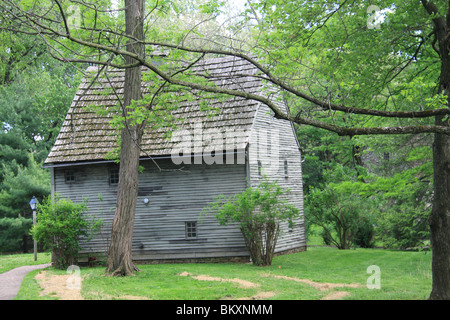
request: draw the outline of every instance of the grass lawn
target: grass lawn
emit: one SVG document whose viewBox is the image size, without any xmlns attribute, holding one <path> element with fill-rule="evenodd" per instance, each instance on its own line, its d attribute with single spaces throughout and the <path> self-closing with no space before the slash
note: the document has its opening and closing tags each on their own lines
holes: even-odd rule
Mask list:
<svg viewBox="0 0 450 320">
<path fill-rule="evenodd" d="M 104 267 L 81 268 L 82 284 L 81 296 L 85 299 L 130 299 L 145 298 L 159 300 L 205 300 L 251 298 L 277 300 L 315 300 L 328 297 L 332 294 L 342 294 L 339 299 L 378 300 L 416 300 L 427 299 L 431 290 L 431 252 L 410 252 L 375 249 L 361 249 L 341 250 L 325 247 L 310 247 L 306 252 L 276 257 L 271 267 L 258 267 L 248 264 L 180 264 L 139 265 L 140 271 L 133 277 L 116 278 L 104 276 Z M 56 299 L 55 293 L 43 297 L 39 296 L 40 289 L 33 277 L 41 271 L 35 271 L 26 276 L 16 300 Z M 380 271 L 380 289 L 368 289 L 366 283 L 371 274 L 367 274 L 367 268 L 372 265 L 378 266 Z M 313 286 L 318 283 L 347 284 L 359 284 L 359 287 L 339 287 L 320 290 Z M 50 268 L 49 273 L 56 275 L 67 275 L 66 271 L 58 271 Z M 8 264 L 3 260 L 11 257 L 0 256 L 0 265 Z M 220 278 L 228 281 L 216 281 Z"/>
<path fill-rule="evenodd" d="M 36 265 L 43 264 L 51 262 L 51 258 L 50 253 L 46 252 L 42 253 L 37 253 L 37 261 L 34 261 L 34 253 L 28 254 L 16 254 L 0 255 L 0 274 L 10 270 L 21 266 L 30 265 Z"/>
</svg>

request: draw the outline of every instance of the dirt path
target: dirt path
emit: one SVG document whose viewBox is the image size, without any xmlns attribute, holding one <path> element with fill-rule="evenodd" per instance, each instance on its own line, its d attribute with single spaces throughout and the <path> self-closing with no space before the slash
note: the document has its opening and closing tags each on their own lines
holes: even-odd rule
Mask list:
<svg viewBox="0 0 450 320">
<path fill-rule="evenodd" d="M 327 291 L 332 290 L 335 288 L 356 288 L 363 286 L 359 284 L 350 284 L 328 283 L 321 283 L 306 279 L 302 279 L 291 277 L 275 275 L 266 274 L 262 274 L 262 276 L 267 277 L 273 277 L 278 279 L 282 279 L 304 283 L 309 285 L 320 291 Z M 231 279 L 222 278 L 218 277 L 213 277 L 206 275 L 194 275 L 188 272 L 184 272 L 178 275 L 183 276 L 189 276 L 194 279 L 201 281 L 208 281 L 231 282 L 238 284 L 242 288 L 255 288 L 260 287 L 260 285 L 249 281 L 235 278 Z M 320 300 L 336 300 L 341 299 L 351 294 L 345 291 L 334 291 L 326 295 Z M 273 292 L 260 292 L 254 296 L 248 297 L 238 298 L 238 300 L 267 299 L 272 297 L 277 293 Z"/>
<path fill-rule="evenodd" d="M 79 286 L 75 285 L 71 280 L 71 275 L 51 275 L 45 271 L 40 273 L 34 277 L 36 279 L 43 290 L 40 295 L 42 296 L 47 295 L 54 296 L 59 298 L 59 300 L 84 300 L 81 294 L 82 278 L 80 278 Z M 99 300 L 144 300 L 148 300 L 147 297 L 134 296 L 128 295 L 118 296 L 114 296 L 102 294 L 99 298 Z"/>
<path fill-rule="evenodd" d="M 316 282 L 306 279 L 301 279 L 292 277 L 273 275 L 264 274 L 264 276 L 277 278 L 280 279 L 293 280 L 291 281 L 301 282 L 309 285 L 312 286 L 318 290 L 323 291 L 332 289 L 337 288 L 344 288 L 346 287 L 351 288 L 355 288 L 362 287 L 362 285 L 358 284 L 350 284 L 328 283 L 324 283 Z"/>
<path fill-rule="evenodd" d="M 75 288 L 78 286 L 68 285 L 71 275 L 51 275 L 44 271 L 33 277 L 36 279 L 43 290 L 40 295 L 43 296 L 45 295 L 56 296 L 61 300 L 83 300 L 80 292 L 82 288 Z"/>
<path fill-rule="evenodd" d="M 265 274 L 262 275 L 268 277 L 273 277 L 278 279 L 282 279 L 294 281 L 304 283 L 309 285 L 320 291 L 325 291 L 332 290 L 335 288 L 356 288 L 363 287 L 363 285 L 354 283 L 350 284 L 330 283 L 325 283 L 317 282 L 310 280 L 284 276 Z M 351 294 L 345 291 L 333 291 L 327 295 L 320 299 L 323 300 L 336 300 L 341 299 Z"/>
<path fill-rule="evenodd" d="M 230 282 L 238 284 L 242 288 L 246 289 L 251 288 L 256 288 L 260 287 L 260 284 L 254 283 L 249 281 L 236 278 L 230 279 L 223 278 L 217 277 L 213 277 L 206 275 L 202 275 L 194 276 L 192 273 L 184 272 L 178 275 L 183 276 L 188 276 L 194 279 L 201 281 L 211 281 L 226 282 Z M 272 297 L 277 293 L 273 292 L 260 292 L 255 295 L 250 297 L 245 297 L 237 298 L 237 300 L 254 300 L 267 299 Z"/>
<path fill-rule="evenodd" d="M 190 277 L 200 281 L 213 281 L 226 282 L 230 282 L 237 283 L 240 287 L 245 289 L 250 288 L 260 287 L 260 285 L 258 284 L 252 283 L 252 282 L 236 278 L 230 279 L 221 278 L 217 277 L 212 277 L 205 275 L 201 275 L 195 276 L 190 273 L 186 272 L 184 272 L 178 275 L 183 276 L 190 276 Z"/>
</svg>

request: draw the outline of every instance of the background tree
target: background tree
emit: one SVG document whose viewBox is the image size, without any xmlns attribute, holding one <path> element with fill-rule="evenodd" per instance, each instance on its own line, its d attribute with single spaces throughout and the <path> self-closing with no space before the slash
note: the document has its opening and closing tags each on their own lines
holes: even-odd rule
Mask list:
<svg viewBox="0 0 450 320">
<path fill-rule="evenodd" d="M 31 212 L 28 203 L 32 196 L 36 196 L 40 200 L 50 193 L 50 175 L 41 166 L 56 138 L 66 110 L 70 106 L 77 80 L 72 68 L 66 66 L 62 66 L 48 54 L 48 49 L 44 42 L 32 36 L 9 32 L 1 30 L 0 71 L 0 221 L 2 231 L 2 236 L 0 240 L 0 251 L 17 251 L 22 250 L 27 253 L 29 240 L 29 232 L 32 222 Z"/>
<path fill-rule="evenodd" d="M 370 203 L 374 210 L 371 216 L 371 221 L 378 245 L 382 245 L 387 248 L 399 248 L 403 249 L 430 245 L 429 216 L 430 216 L 433 190 L 432 178 L 433 174 L 431 142 L 433 136 L 427 135 L 377 136 L 364 136 L 351 138 L 339 137 L 327 132 L 308 127 L 298 129 L 298 134 L 303 151 L 304 161 L 302 165 L 305 197 L 311 201 L 305 201 L 306 215 L 317 206 L 318 200 L 312 198 L 322 196 L 320 190 L 333 189 L 335 193 L 342 195 L 353 194 L 363 201 Z M 313 227 L 308 229 L 310 235 L 321 231 Z"/>
<path fill-rule="evenodd" d="M 248 13 L 257 21 L 258 49 L 265 58 L 266 75 L 291 94 L 289 100 L 298 117 L 311 117 L 323 123 L 317 125 L 340 134 L 356 135 L 361 132 L 372 133 L 406 133 L 408 127 L 426 126 L 433 125 L 442 129 L 433 136 L 433 178 L 434 186 L 433 206 L 430 221 L 433 250 L 433 288 L 430 298 L 449 298 L 450 279 L 449 208 L 449 136 L 447 132 L 449 125 L 448 77 L 450 73 L 448 59 L 448 40 L 449 2 L 423 1 L 419 2 L 379 1 L 375 7 L 361 1 L 247 1 L 252 6 Z M 434 109 L 432 117 L 410 117 L 413 110 L 423 115 Z M 276 80 L 271 78 L 270 74 L 277 74 Z M 414 130 L 409 133 L 420 133 L 422 130 Z M 361 131 L 358 126 L 365 127 Z"/>
<path fill-rule="evenodd" d="M 357 193 L 337 192 L 333 187 L 328 187 L 323 190 L 317 190 L 313 189 L 307 196 L 305 200 L 307 209 L 305 215 L 310 222 L 322 227 L 322 237 L 327 245 L 334 245 L 339 249 L 350 249 L 357 240 L 359 244 L 370 248 L 372 239 L 362 239 L 366 234 L 370 235 L 370 225 L 373 207 L 371 201 L 361 198 Z"/>
<path fill-rule="evenodd" d="M 50 178 L 48 172 L 43 170 L 30 153 L 27 165 L 18 165 L 12 168 L 4 167 L 3 176 L 3 180 L 0 191 L 0 251 L 5 252 L 16 252 L 20 250 L 27 253 L 29 244 L 32 244 L 29 232 L 32 225 L 32 213 L 29 204 L 30 199 L 35 195 L 37 199 L 41 200 L 50 193 Z"/>
</svg>

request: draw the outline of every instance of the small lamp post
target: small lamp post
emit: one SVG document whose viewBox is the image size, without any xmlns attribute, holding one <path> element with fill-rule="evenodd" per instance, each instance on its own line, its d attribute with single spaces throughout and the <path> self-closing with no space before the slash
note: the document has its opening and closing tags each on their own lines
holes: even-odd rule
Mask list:
<svg viewBox="0 0 450 320">
<path fill-rule="evenodd" d="M 37 201 L 35 197 L 36 196 L 33 196 L 29 203 L 31 208 L 33 211 L 33 226 L 37 225 L 36 224 L 36 215 Z M 35 238 L 33 236 L 34 246 L 34 260 L 37 261 L 37 243 Z"/>
</svg>

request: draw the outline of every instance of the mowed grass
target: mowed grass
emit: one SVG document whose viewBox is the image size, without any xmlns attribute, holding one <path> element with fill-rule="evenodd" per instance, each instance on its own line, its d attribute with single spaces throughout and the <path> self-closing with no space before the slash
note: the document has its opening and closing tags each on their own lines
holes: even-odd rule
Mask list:
<svg viewBox="0 0 450 320">
<path fill-rule="evenodd" d="M 42 253 L 40 251 L 37 255 L 37 261 L 34 261 L 34 253 L 28 254 L 16 254 L 0 255 L 0 274 L 5 272 L 18 267 L 28 265 L 28 266 L 35 265 L 50 263 L 51 261 L 51 257 L 49 252 Z"/>
<path fill-rule="evenodd" d="M 427 299 L 431 291 L 431 252 L 409 252 L 378 249 L 363 249 L 341 250 L 325 247 L 310 247 L 307 251 L 274 258 L 272 266 L 266 267 L 257 267 L 250 264 L 237 263 L 199 264 L 172 264 L 138 265 L 141 271 L 130 277 L 110 277 L 104 275 L 105 267 L 81 268 L 82 284 L 81 295 L 87 300 L 108 299 L 136 299 L 143 298 L 157 300 L 205 300 L 250 298 L 278 300 L 316 300 L 324 298 L 333 293 L 344 292 L 342 299 L 375 300 L 420 300 Z M 39 287 L 33 278 L 38 272 L 34 272 L 26 277 L 17 299 L 47 299 L 56 297 L 39 297 Z M 348 284 L 360 284 L 357 288 L 342 287 L 323 290 L 319 290 L 310 283 L 295 281 L 295 279 L 310 280 L 319 283 Z M 373 265 L 378 266 L 379 270 L 380 289 L 368 289 L 366 285 L 368 280 L 373 274 L 367 272 L 367 268 Z M 244 287 L 237 281 L 242 280 L 257 285 L 253 287 Z M 62 275 L 68 273 L 50 269 L 51 274 Z M 207 280 L 196 279 L 197 276 L 208 276 Z M 211 281 L 221 278 L 229 281 Z M 229 282 L 232 278 L 236 282 Z"/>
</svg>

